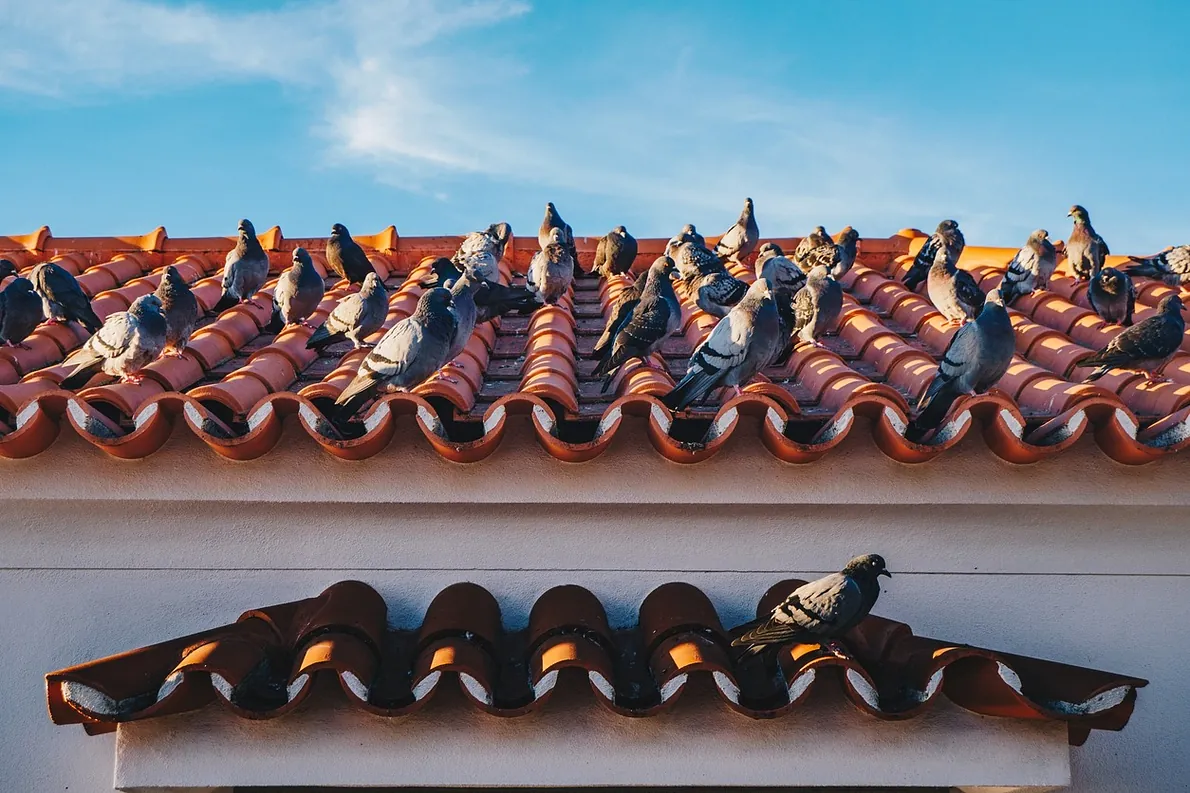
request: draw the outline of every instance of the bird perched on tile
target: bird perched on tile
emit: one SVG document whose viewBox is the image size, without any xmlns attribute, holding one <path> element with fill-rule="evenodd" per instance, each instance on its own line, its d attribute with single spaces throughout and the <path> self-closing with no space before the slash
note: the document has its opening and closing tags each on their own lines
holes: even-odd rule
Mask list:
<svg viewBox="0 0 1190 793">
<path fill-rule="evenodd" d="M 805 273 L 821 262 L 810 258 L 812 253 L 824 248 L 830 248 L 833 256 L 834 241 L 823 226 L 819 225 L 808 235 L 800 240 L 794 251 L 793 260 Z"/>
<path fill-rule="evenodd" d="M 620 330 L 631 317 L 633 310 L 639 302 L 650 273 L 651 269 L 635 279 L 627 288 L 620 292 L 611 308 L 611 312 L 600 337 L 597 341 L 591 353 L 587 356 L 589 360 L 600 361 L 593 372 L 597 375 L 602 373 L 603 363 L 610 355 L 613 344 Z"/>
<path fill-rule="evenodd" d="M 878 577 L 892 577 L 883 558 L 875 553 L 851 559 L 841 572 L 833 573 L 798 587 L 777 606 L 763 623 L 748 630 L 732 641 L 732 645 L 746 647 L 740 656 L 741 660 L 773 647 L 796 641 L 817 642 L 828 639 L 828 647 L 837 654 L 844 655 L 833 641 L 843 636 L 866 617 L 874 606 L 880 593 Z"/>
<path fill-rule="evenodd" d="M 423 293 L 413 314 L 397 323 L 387 332 L 363 360 L 357 374 L 335 401 L 338 417 L 344 419 L 353 415 L 380 390 L 410 390 L 430 377 L 446 363 L 455 332 L 456 318 L 451 311 L 452 295 L 448 289 L 437 287 Z"/>
<path fill-rule="evenodd" d="M 137 298 L 126 312 L 117 312 L 109 315 L 99 330 L 89 338 L 85 344 L 66 359 L 63 365 L 75 367 L 60 383 L 61 389 L 72 390 L 85 385 L 97 371 L 102 370 L 106 374 L 120 377 L 122 382 L 135 384 L 142 381 L 141 369 L 159 356 L 166 344 L 166 321 L 161 312 L 161 300 L 151 293 Z"/>
<path fill-rule="evenodd" d="M 539 247 L 544 250 L 552 241 L 551 230 L 557 229 L 560 233 L 558 242 L 564 246 L 572 262 L 573 268 L 573 276 L 577 277 L 583 274 L 577 253 L 573 232 L 570 226 L 562 219 L 553 203 L 549 201 L 546 206 L 545 214 L 538 233 Z"/>
<path fill-rule="evenodd" d="M 6 347 L 26 347 L 23 342 L 44 318 L 42 300 L 35 292 L 31 280 L 18 276 L 8 284 L 0 294 L 0 342 Z"/>
<path fill-rule="evenodd" d="M 825 266 L 819 265 L 810 271 L 802 288 L 795 296 L 793 301 L 794 321 L 792 332 L 798 340 L 820 346 L 819 337 L 836 325 L 843 306 L 843 289 L 837 280 L 833 278 Z"/>
<path fill-rule="evenodd" d="M 601 393 L 608 391 L 618 370 L 633 359 L 641 359 L 647 367 L 649 357 L 660 349 L 665 340 L 677 329 L 681 319 L 681 309 L 670 278 L 676 266 L 669 256 L 661 256 L 656 259 L 643 279 L 645 283 L 638 299 L 618 327 L 605 355 L 593 372 L 593 376 L 604 376 Z"/>
<path fill-rule="evenodd" d="M 448 286 L 452 296 L 451 312 L 455 318 L 455 329 L 447 356 L 448 365 L 452 364 L 470 339 L 477 323 L 478 311 L 475 296 L 485 282 L 469 271 L 464 271 L 462 275 Z M 458 381 L 439 371 L 437 376 L 449 382 Z"/>
<path fill-rule="evenodd" d="M 762 279 L 755 282 L 744 297 L 712 330 L 691 356 L 685 376 L 661 401 L 672 410 L 681 410 L 709 396 L 715 388 L 731 387 L 738 396 L 741 392 L 741 387 L 774 359 L 782 347 L 783 340 L 780 336 L 780 320 L 767 282 Z"/>
<path fill-rule="evenodd" d="M 746 198 L 740 216 L 734 225 L 724 233 L 716 245 L 713 252 L 722 262 L 732 261 L 740 263 L 755 249 L 759 241 L 759 232 L 757 223 L 755 219 L 753 202 L 751 198 Z"/>
<path fill-rule="evenodd" d="M 500 259 L 493 251 L 482 251 L 464 255 L 456 264 L 456 268 L 460 273 L 465 270 L 470 272 L 478 278 L 494 284 L 499 282 L 500 277 L 499 266 Z"/>
<path fill-rule="evenodd" d="M 292 265 L 279 277 L 273 293 L 273 313 L 267 331 L 278 334 L 285 327 L 291 325 L 300 325 L 312 327 L 306 320 L 317 310 L 325 294 L 325 285 L 322 277 L 318 272 L 308 252 L 303 247 L 296 247 L 292 255 Z"/>
<path fill-rule="evenodd" d="M 766 281 L 769 285 L 778 312 L 780 323 L 780 335 L 783 340 L 782 348 L 771 364 L 777 366 L 783 365 L 792 353 L 794 345 L 794 330 L 796 319 L 793 302 L 796 295 L 806 284 L 806 274 L 786 256 L 776 243 L 765 242 L 757 252 L 756 267 L 757 277 Z"/>
<path fill-rule="evenodd" d="M 1088 280 L 1103 267 L 1106 256 L 1110 254 L 1107 244 L 1092 226 L 1086 209 L 1079 205 L 1075 205 L 1068 211 L 1068 217 L 1073 217 L 1073 228 L 1065 246 L 1066 255 L 1075 276 L 1078 280 Z"/>
<path fill-rule="evenodd" d="M 838 258 L 831 270 L 831 275 L 836 279 L 840 279 L 849 271 L 856 261 L 858 251 L 859 233 L 850 226 L 846 226 L 841 233 L 840 239 L 837 244 Z"/>
<path fill-rule="evenodd" d="M 683 279 L 687 289 L 698 307 L 709 314 L 720 318 L 726 316 L 734 305 L 742 300 L 748 289 L 748 284 L 736 278 L 724 270 L 720 269 L 704 275 Z"/>
<path fill-rule="evenodd" d="M 539 252 L 534 255 L 526 279 L 526 287 L 534 293 L 539 303 L 552 305 L 557 303 L 566 293 L 573 281 L 575 269 L 572 251 L 573 245 L 566 245 L 564 230 L 553 226 L 546 237 L 547 241 Z"/>
<path fill-rule="evenodd" d="M 1133 264 L 1124 270 L 1131 276 L 1141 276 L 1160 280 L 1171 286 L 1190 285 L 1190 244 L 1176 247 L 1172 247 L 1158 254 L 1148 257 L 1129 257 Z"/>
<path fill-rule="evenodd" d="M 725 266 L 719 258 L 701 243 L 683 234 L 681 234 L 669 240 L 664 254 L 674 259 L 678 276 L 685 280 L 692 280 L 705 275 L 718 272 L 726 273 Z"/>
<path fill-rule="evenodd" d="M 340 223 L 334 223 L 327 241 L 325 253 L 328 267 L 341 278 L 352 283 L 362 283 L 368 274 L 375 271 L 363 248 L 354 240 L 346 227 Z"/>
<path fill-rule="evenodd" d="M 593 272 L 606 276 L 623 274 L 629 272 L 637 256 L 638 246 L 636 239 L 628 233 L 624 225 L 620 225 L 600 239 L 596 249 Z"/>
<path fill-rule="evenodd" d="M 473 295 L 477 308 L 477 323 L 482 323 L 510 313 L 530 313 L 540 306 L 534 292 L 524 287 L 504 285 L 497 280 L 498 272 L 495 268 L 496 259 L 492 253 L 480 253 L 466 257 L 466 269 L 480 278 L 482 282 Z M 463 268 L 450 260 L 441 257 L 431 262 L 431 268 L 435 274 L 434 278 L 420 281 L 422 288 L 430 288 L 459 280 L 463 273 Z"/>
<path fill-rule="evenodd" d="M 1046 288 L 1056 266 L 1057 256 L 1055 248 L 1048 238 L 1048 230 L 1038 229 L 1031 233 L 1024 247 L 1020 249 L 1008 265 L 999 290 L 1005 306 L 1011 306 L 1016 299 L 1029 294 L 1038 288 Z"/>
<path fill-rule="evenodd" d="M 36 292 L 41 298 L 45 317 L 52 323 L 65 323 L 73 320 L 78 322 L 92 333 L 97 332 L 103 323 L 93 311 L 89 300 L 73 275 L 54 262 L 43 262 L 33 268 L 30 279 Z"/>
<path fill-rule="evenodd" d="M 269 260 L 256 235 L 253 224 L 248 219 L 241 219 L 238 225 L 238 237 L 236 245 L 226 256 L 222 285 L 222 295 L 212 308 L 212 312 L 217 313 L 225 310 L 239 303 L 247 303 L 259 308 L 254 297 L 268 278 Z"/>
<path fill-rule="evenodd" d="M 11 260 L 4 258 L 0 258 L 0 280 L 1 280 L 17 273 L 17 269 L 15 265 Z"/>
<path fill-rule="evenodd" d="M 685 241 L 692 242 L 699 246 L 705 248 L 706 244 L 705 237 L 697 231 L 694 224 L 685 224 L 680 232 L 673 238 L 680 242 Z"/>
<path fill-rule="evenodd" d="M 955 220 L 949 219 L 940 222 L 934 233 L 917 253 L 911 266 L 904 279 L 905 287 L 914 292 L 920 284 L 926 280 L 940 248 L 945 248 L 948 252 L 949 258 L 956 266 L 965 247 L 965 239 Z"/>
<path fill-rule="evenodd" d="M 1131 278 L 1125 273 L 1115 268 L 1105 267 L 1092 276 L 1088 288 L 1088 301 L 1097 314 L 1107 322 L 1128 326 L 1132 325 L 1136 294 Z"/>
<path fill-rule="evenodd" d="M 985 295 L 979 288 L 974 279 L 968 272 L 958 269 L 945 245 L 937 249 L 934 263 L 930 269 L 927 281 L 927 293 L 932 303 L 950 323 L 962 323 L 974 318 L 981 310 L 985 301 Z"/>
<path fill-rule="evenodd" d="M 952 336 L 932 381 L 918 402 L 918 415 L 911 423 L 905 435 L 910 441 L 918 442 L 930 431 L 941 425 L 955 400 L 960 396 L 985 392 L 997 383 L 1006 372 L 1013 358 L 1015 343 L 1013 327 L 999 291 L 992 291 L 975 321 L 964 325 Z"/>
<path fill-rule="evenodd" d="M 164 268 L 160 282 L 155 292 L 161 303 L 163 315 L 166 321 L 166 346 L 163 354 L 174 357 L 180 356 L 186 347 L 190 336 L 196 328 L 202 314 L 197 300 L 189 286 L 174 266 L 170 265 Z"/>
<path fill-rule="evenodd" d="M 490 225 L 486 230 L 473 232 L 467 235 L 451 259 L 455 264 L 461 266 L 470 258 L 479 254 L 491 254 L 496 262 L 503 258 L 506 245 L 511 237 L 512 231 L 510 224 L 503 222 Z"/>
<path fill-rule="evenodd" d="M 1076 362 L 1074 368 L 1099 367 L 1082 382 L 1092 382 L 1107 374 L 1113 367 L 1143 372 L 1150 383 L 1163 380 L 1153 373 L 1163 365 L 1178 351 L 1185 333 L 1185 323 L 1182 314 L 1184 306 L 1180 297 L 1174 293 L 1163 298 L 1158 307 L 1158 313 L 1121 331 L 1111 342 L 1098 352 L 1087 355 Z"/>
<path fill-rule="evenodd" d="M 341 299 L 322 325 L 317 328 L 306 343 L 306 349 L 320 349 L 345 339 L 351 340 L 353 348 L 371 347 L 363 339 L 379 330 L 385 319 L 388 307 L 386 290 L 378 274 L 372 271 L 365 279 L 360 290 Z"/>
</svg>

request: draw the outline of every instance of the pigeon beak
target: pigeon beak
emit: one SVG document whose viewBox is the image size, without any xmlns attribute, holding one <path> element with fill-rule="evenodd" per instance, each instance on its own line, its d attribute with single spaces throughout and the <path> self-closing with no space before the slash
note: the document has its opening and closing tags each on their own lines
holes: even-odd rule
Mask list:
<svg viewBox="0 0 1190 793">
<path fill-rule="evenodd" d="M 878 575 L 882 575 L 890 578 L 890 580 L 892 576 L 889 571 L 885 569 L 886 570 L 881 570 L 878 574 Z"/>
<path fill-rule="evenodd" d="M 1072 217 L 1073 216 L 1073 212 L 1069 210 L 1066 216 L 1068 217 Z"/>
</svg>

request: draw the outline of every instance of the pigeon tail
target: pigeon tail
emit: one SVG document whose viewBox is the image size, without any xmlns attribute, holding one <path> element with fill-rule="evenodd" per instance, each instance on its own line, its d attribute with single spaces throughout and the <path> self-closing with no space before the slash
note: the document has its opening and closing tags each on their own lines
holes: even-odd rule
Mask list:
<svg viewBox="0 0 1190 793">
<path fill-rule="evenodd" d="M 931 389 L 924 395 L 919 407 L 919 414 L 910 424 L 906 431 L 905 437 L 912 442 L 919 443 L 928 432 L 939 427 L 949 413 L 952 406 L 961 394 L 949 381 L 944 383 L 937 389 Z"/>
<path fill-rule="evenodd" d="M 341 340 L 346 335 L 343 333 L 336 333 L 332 334 L 325 323 L 316 329 L 307 341 L 306 345 L 306 349 L 320 349 Z"/>
<path fill-rule="evenodd" d="M 278 305 L 274 304 L 273 309 L 269 323 L 265 326 L 264 330 L 269 333 L 278 334 L 284 329 L 285 324 Z"/>
<path fill-rule="evenodd" d="M 72 391 L 82 387 L 92 378 L 103 361 L 97 361 L 77 368 L 59 383 L 59 388 Z"/>
<path fill-rule="evenodd" d="M 363 386 L 354 393 L 344 392 L 336 401 L 336 419 L 345 420 L 355 415 L 372 396 L 372 390 L 369 384 Z"/>
<path fill-rule="evenodd" d="M 77 320 L 91 333 L 94 334 L 102 327 L 103 323 L 94 312 L 88 303 L 85 309 L 85 313 L 81 313 Z"/>
<path fill-rule="evenodd" d="M 1159 254 L 1152 257 L 1143 258 L 1137 257 L 1129 257 L 1133 264 L 1123 269 L 1128 276 L 1138 276 L 1156 279 L 1163 279 L 1166 275 L 1164 255 Z"/>
<path fill-rule="evenodd" d="M 208 313 L 213 314 L 217 314 L 231 308 L 239 302 L 237 298 L 225 290 L 219 299 L 212 307 Z"/>
<path fill-rule="evenodd" d="M 662 397 L 661 401 L 672 411 L 682 410 L 707 395 L 717 386 L 722 374 L 718 371 L 712 372 L 697 370 L 688 373 L 671 391 Z"/>
</svg>

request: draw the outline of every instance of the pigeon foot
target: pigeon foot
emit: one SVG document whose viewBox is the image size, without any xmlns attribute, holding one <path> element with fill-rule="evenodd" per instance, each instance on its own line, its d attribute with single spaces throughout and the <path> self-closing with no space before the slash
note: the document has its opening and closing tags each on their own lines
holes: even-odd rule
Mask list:
<svg viewBox="0 0 1190 793">
<path fill-rule="evenodd" d="M 140 373 L 132 373 L 123 375 L 120 379 L 121 383 L 137 385 L 141 384 L 144 379 L 144 375 Z"/>
<path fill-rule="evenodd" d="M 823 646 L 826 650 L 836 657 L 842 660 L 850 661 L 855 660 L 850 653 L 842 644 L 835 640 L 830 640 Z"/>
</svg>

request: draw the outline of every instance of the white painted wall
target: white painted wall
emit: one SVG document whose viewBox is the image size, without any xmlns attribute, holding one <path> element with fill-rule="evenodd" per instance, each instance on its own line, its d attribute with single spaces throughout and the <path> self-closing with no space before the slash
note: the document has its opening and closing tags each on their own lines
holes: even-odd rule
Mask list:
<svg viewBox="0 0 1190 793">
<path fill-rule="evenodd" d="M 557 463 L 525 436 L 512 437 L 492 459 L 466 468 L 442 462 L 419 440 L 398 440 L 383 456 L 352 465 L 329 458 L 295 433 L 264 460 L 233 465 L 184 434 L 155 457 L 136 463 L 115 462 L 66 431 L 51 452 L 28 461 L 0 461 L 0 635 L 4 640 L 0 669 L 0 790 L 111 791 L 115 736 L 87 737 L 80 728 L 54 727 L 46 716 L 42 676 L 46 671 L 231 621 L 247 608 L 311 596 L 338 579 L 362 578 L 385 594 L 395 624 L 415 623 L 439 589 L 458 580 L 476 581 L 497 595 L 510 627 L 523 625 L 535 596 L 556 583 L 579 583 L 596 592 L 616 623 L 629 622 L 647 591 L 668 580 L 688 580 L 707 591 L 727 625 L 749 618 L 759 595 L 778 578 L 832 570 L 857 551 L 880 550 L 896 575 L 886 586 L 876 613 L 908 622 L 921 634 L 1147 677 L 1131 724 L 1122 734 L 1094 732 L 1086 746 L 1072 750 L 1073 791 L 1182 790 L 1190 768 L 1185 748 L 1190 709 L 1184 605 L 1190 598 L 1186 454 L 1139 470 L 1111 463 L 1088 439 L 1056 460 L 1025 468 L 1002 463 L 973 438 L 935 463 L 912 468 L 891 462 L 860 435 L 821 462 L 799 468 L 777 462 L 756 442 L 744 441 L 699 467 L 680 467 L 658 458 L 643 438 L 618 440 L 610 455 L 579 467 Z M 444 506 L 410 505 L 441 493 Z M 658 501 L 642 509 L 616 505 Z"/>
</svg>

